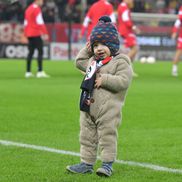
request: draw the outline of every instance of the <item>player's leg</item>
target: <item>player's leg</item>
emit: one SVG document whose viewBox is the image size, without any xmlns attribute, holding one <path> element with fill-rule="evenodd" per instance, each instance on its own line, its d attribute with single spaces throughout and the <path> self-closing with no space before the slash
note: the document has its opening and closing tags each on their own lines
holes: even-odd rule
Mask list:
<svg viewBox="0 0 182 182">
<path fill-rule="evenodd" d="M 172 76 L 178 76 L 178 62 L 180 61 L 180 57 L 182 53 L 182 50 L 178 49 L 177 48 L 172 64 Z"/>
<path fill-rule="evenodd" d="M 41 38 L 42 37 L 37 37 L 37 43 L 38 55 L 37 60 L 38 68 L 38 72 L 44 71 L 42 69 L 43 55 L 43 42 Z"/>
<path fill-rule="evenodd" d="M 49 77 L 50 76 L 46 74 L 43 70 L 43 42 L 41 38 L 42 37 L 37 37 L 36 40 L 37 44 L 36 42 L 38 53 L 37 61 L 38 67 L 37 77 L 40 78 L 44 77 L 45 78 Z"/>
<path fill-rule="evenodd" d="M 125 41 L 124 42 L 126 47 L 130 48 L 130 49 L 127 55 L 130 57 L 132 63 L 133 63 L 138 52 L 139 48 L 138 48 L 136 36 L 134 34 L 130 34 L 125 37 Z M 133 71 L 133 76 L 136 77 L 139 75 Z"/>
<path fill-rule="evenodd" d="M 29 51 L 27 56 L 26 65 L 26 70 L 25 77 L 28 78 L 33 76 L 33 74 L 31 72 L 31 64 L 35 48 L 34 42 L 33 38 L 28 38 L 28 51 Z"/>
<path fill-rule="evenodd" d="M 133 67 L 133 63 L 135 59 L 135 57 L 138 51 L 138 47 L 139 46 L 135 45 L 131 47 L 129 52 L 128 55 L 130 58 L 132 63 L 132 67 Z M 138 77 L 138 74 L 134 71 L 134 67 L 133 69 L 133 73 L 132 73 L 134 77 Z"/>
<path fill-rule="evenodd" d="M 131 47 L 129 52 L 128 55 L 130 58 L 132 62 L 133 62 L 138 51 L 138 47 L 139 46 L 135 45 Z"/>
<path fill-rule="evenodd" d="M 178 37 L 177 41 L 177 45 L 176 52 L 173 59 L 172 66 L 172 76 L 178 76 L 178 64 L 180 60 L 180 56 L 182 55 L 182 37 Z"/>
</svg>

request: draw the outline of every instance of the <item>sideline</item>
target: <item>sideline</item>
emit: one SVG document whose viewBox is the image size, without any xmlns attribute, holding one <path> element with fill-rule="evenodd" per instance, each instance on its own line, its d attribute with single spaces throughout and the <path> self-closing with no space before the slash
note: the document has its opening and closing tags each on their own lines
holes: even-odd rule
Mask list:
<svg viewBox="0 0 182 182">
<path fill-rule="evenodd" d="M 14 146 L 23 148 L 27 148 L 36 150 L 49 152 L 62 154 L 65 155 L 77 156 L 80 157 L 80 153 L 73 152 L 69 151 L 62 150 L 51 148 L 45 146 L 41 146 L 29 144 L 20 143 L 11 141 L 4 140 L 0 140 L 0 145 L 10 146 Z M 175 173 L 182 174 L 182 169 L 175 169 L 161 166 L 145 163 L 136 162 L 132 161 L 116 160 L 115 162 L 119 164 L 133 166 L 145 168 L 151 169 L 157 171 L 162 171 L 170 173 Z"/>
</svg>

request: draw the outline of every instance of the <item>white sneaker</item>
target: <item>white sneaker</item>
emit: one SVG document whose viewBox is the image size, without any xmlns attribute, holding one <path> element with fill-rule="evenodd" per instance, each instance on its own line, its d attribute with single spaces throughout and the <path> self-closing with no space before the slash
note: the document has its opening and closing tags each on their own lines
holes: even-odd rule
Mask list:
<svg viewBox="0 0 182 182">
<path fill-rule="evenodd" d="M 39 78 L 47 78 L 51 77 L 44 72 L 45 71 L 40 71 L 39 73 L 38 71 L 36 77 Z"/>
<path fill-rule="evenodd" d="M 26 72 L 25 74 L 25 78 L 30 78 L 35 76 L 30 72 Z"/>
<path fill-rule="evenodd" d="M 176 76 L 174 77 L 178 76 L 178 69 L 177 65 L 174 64 L 172 67 L 172 76 Z"/>
<path fill-rule="evenodd" d="M 172 76 L 177 77 L 178 76 L 178 72 L 176 71 L 177 72 L 173 71 L 172 72 Z"/>
</svg>

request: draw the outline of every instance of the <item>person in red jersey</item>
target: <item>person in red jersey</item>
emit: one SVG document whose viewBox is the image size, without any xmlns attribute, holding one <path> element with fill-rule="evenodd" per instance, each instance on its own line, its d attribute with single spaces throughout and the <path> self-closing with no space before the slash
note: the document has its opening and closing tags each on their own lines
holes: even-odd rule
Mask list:
<svg viewBox="0 0 182 182">
<path fill-rule="evenodd" d="M 81 32 L 80 35 L 80 39 L 82 39 L 82 38 L 86 31 L 87 31 L 86 37 L 87 39 L 88 40 L 92 30 L 98 22 L 99 18 L 102 16 L 106 15 L 110 17 L 113 23 L 117 22 L 116 21 L 112 4 L 107 0 L 99 0 L 93 4 L 88 11 L 85 18 L 84 19 L 82 26 Z"/>
<path fill-rule="evenodd" d="M 178 35 L 177 41 L 176 52 L 174 57 L 173 60 L 172 65 L 173 63 L 172 68 L 172 76 L 178 76 L 178 62 L 180 61 L 180 57 L 182 54 L 182 6 L 180 6 L 178 13 L 178 17 L 174 24 L 172 31 L 172 38 L 175 39 L 176 39 L 177 35 Z M 179 36 L 178 34 L 179 32 Z"/>
<path fill-rule="evenodd" d="M 34 76 L 31 71 L 31 64 L 34 52 L 37 48 L 38 52 L 38 56 L 37 59 L 38 63 L 38 67 L 37 78 L 45 77 L 49 77 L 43 70 L 43 40 L 48 41 L 49 38 L 47 30 L 43 20 L 42 15 L 41 8 L 40 8 L 43 4 L 43 0 L 34 0 L 34 2 L 28 6 L 25 12 L 24 21 L 24 33 L 28 40 L 28 48 L 29 52 L 27 56 L 27 64 L 25 76 L 27 78 L 32 77 Z"/>
<path fill-rule="evenodd" d="M 124 0 L 119 4 L 117 12 L 118 14 L 118 30 L 120 34 L 121 37 L 123 38 L 124 44 L 125 47 L 130 49 L 129 53 L 128 51 L 128 56 L 129 56 L 132 62 L 133 62 L 136 55 L 138 51 L 138 48 L 137 41 L 135 33 L 139 33 L 140 31 L 133 23 L 132 19 L 131 18 L 131 10 L 130 10 L 133 6 L 133 0 Z M 133 76 L 137 76 L 137 74 L 133 72 Z"/>
</svg>

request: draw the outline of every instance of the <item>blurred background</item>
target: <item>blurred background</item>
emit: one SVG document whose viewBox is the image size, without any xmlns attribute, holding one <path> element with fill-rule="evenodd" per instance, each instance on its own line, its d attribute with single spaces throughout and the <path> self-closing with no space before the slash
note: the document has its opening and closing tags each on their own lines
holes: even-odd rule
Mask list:
<svg viewBox="0 0 182 182">
<path fill-rule="evenodd" d="M 44 5 L 42 8 L 44 19 L 46 23 L 65 22 L 67 22 L 69 18 L 69 13 L 72 12 L 72 21 L 75 23 L 81 23 L 83 20 L 84 16 L 89 8 L 93 3 L 97 1 L 98 0 L 44 0 Z M 178 0 L 135 0 L 134 2 L 134 6 L 132 10 L 133 12 L 146 13 L 176 14 L 180 4 Z M 0 21 L 7 22 L 5 21 L 18 22 L 23 22 L 23 17 L 24 11 L 28 4 L 29 4 L 33 1 L 31 0 L 0 0 Z M 120 0 L 110 0 L 110 1 L 113 5 L 116 11 L 118 4 L 122 1 Z"/>
<path fill-rule="evenodd" d="M 50 37 L 50 41 L 44 45 L 45 71 L 52 76 L 48 79 L 32 78 L 28 79 L 24 78 L 25 70 L 25 62 L 28 52 L 26 39 L 23 35 L 23 20 L 25 9 L 33 1 L 27 0 L 0 0 L 0 182 L 17 182 L 74 181 L 84 182 L 95 181 L 105 181 L 94 175 L 68 175 L 64 170 L 66 166 L 81 161 L 76 156 L 72 156 L 52 153 L 59 150 L 73 154 L 79 151 L 79 106 L 80 84 L 84 76 L 76 69 L 73 61 L 75 57 L 86 42 L 86 37 L 80 40 L 79 36 L 84 18 L 89 8 L 96 0 L 46 0 L 42 8 L 43 15 Z M 141 31 L 137 36 L 137 41 L 139 45 L 139 51 L 134 64 L 134 68 L 139 77 L 133 79 L 123 110 L 123 119 L 122 126 L 118 131 L 118 159 L 123 160 L 121 164 L 114 164 L 114 175 L 108 182 L 182 182 L 182 164 L 182 114 L 181 110 L 182 96 L 182 66 L 179 66 L 179 77 L 171 76 L 172 59 L 175 54 L 176 40 L 171 38 L 172 28 L 176 19 L 180 4 L 179 0 L 134 0 L 135 4 L 132 10 L 132 19 Z M 121 1 L 111 0 L 117 17 L 117 6 Z M 144 58 L 150 58 L 156 59 L 155 64 L 148 64 Z M 33 61 L 32 73 L 37 73 L 37 62 Z M 51 153 L 44 151 L 38 151 L 41 147 L 45 149 L 50 148 Z M 36 145 L 32 149 L 23 147 Z M 95 167 L 99 167 L 101 164 L 99 160 Z M 12 144 L 8 146 L 9 140 Z"/>
<path fill-rule="evenodd" d="M 175 20 L 180 4 L 180 0 L 135 0 L 134 6 L 132 10 L 132 16 L 135 23 L 143 31 L 137 36 L 140 49 L 140 51 L 136 59 L 137 59 L 143 56 L 152 56 L 160 60 L 171 60 L 175 49 L 175 40 L 171 39 L 171 30 Z M 44 19 L 50 35 L 50 43 L 45 46 L 45 57 L 52 60 L 73 59 L 77 53 L 86 41 L 86 39 L 79 40 L 79 34 L 83 20 L 89 8 L 97 0 L 45 0 L 42 9 Z M 0 0 L 0 57 L 11 58 L 25 58 L 27 53 L 25 46 L 24 48 L 25 41 L 22 36 L 23 26 L 24 12 L 26 8 L 33 0 Z M 116 12 L 118 4 L 122 1 L 118 0 L 110 0 Z"/>
</svg>

